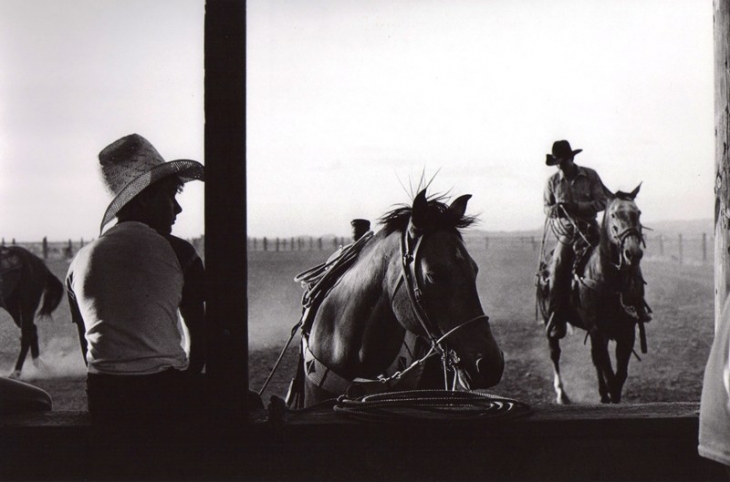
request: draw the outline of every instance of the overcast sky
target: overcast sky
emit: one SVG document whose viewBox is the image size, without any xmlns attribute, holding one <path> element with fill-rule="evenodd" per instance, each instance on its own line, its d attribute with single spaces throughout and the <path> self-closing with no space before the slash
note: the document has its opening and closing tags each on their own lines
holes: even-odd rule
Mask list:
<svg viewBox="0 0 730 482">
<path fill-rule="evenodd" d="M 437 173 L 431 191 L 473 194 L 468 213 L 480 213 L 482 230 L 534 229 L 542 225 L 542 192 L 545 180 L 555 169 L 543 165 L 553 141 L 565 138 L 582 151 L 575 162 L 596 169 L 610 189 L 629 190 L 644 181 L 638 201 L 648 225 L 653 220 L 711 218 L 713 201 L 712 0 L 534 0 L 446 1 L 265 0 L 248 2 L 247 33 L 248 212 L 250 236 L 287 236 L 349 232 L 349 220 L 356 217 L 376 218 L 393 205 L 411 200 L 408 186 Z M 110 198 L 99 181 L 97 153 L 113 140 L 135 131 L 149 139 L 167 160 L 185 158 L 203 160 L 203 0 L 0 0 L 0 237 L 26 240 L 98 237 L 98 224 Z M 173 231 L 187 238 L 203 233 L 203 184 L 191 182 L 180 197 L 184 211 Z"/>
<path fill-rule="evenodd" d="M 200 0 L 0 0 L 0 235 L 6 239 L 37 241 L 47 235 L 50 241 L 98 237 L 101 218 L 111 198 L 100 182 L 97 153 L 119 137 L 135 132 L 147 137 L 166 160 L 188 158 L 203 161 L 203 36 L 204 2 Z M 187 236 L 202 233 L 203 183 L 189 183 L 180 199 L 185 211 L 179 219 L 174 232 Z"/>
<path fill-rule="evenodd" d="M 432 185 L 433 191 L 474 194 L 468 212 L 481 214 L 483 230 L 538 229 L 543 223 L 542 196 L 545 179 L 556 170 L 543 164 L 554 140 L 568 139 L 574 148 L 583 148 L 575 162 L 596 169 L 610 189 L 630 190 L 643 181 L 638 201 L 648 225 L 651 220 L 711 218 L 713 201 L 713 83 L 712 2 L 699 0 L 403 1 L 312 1 L 249 1 L 248 20 L 248 128 L 249 230 L 256 235 L 344 232 L 353 217 L 377 218 L 393 204 L 410 200 L 401 184 L 416 183 L 424 170 L 429 177 L 439 171 Z"/>
</svg>

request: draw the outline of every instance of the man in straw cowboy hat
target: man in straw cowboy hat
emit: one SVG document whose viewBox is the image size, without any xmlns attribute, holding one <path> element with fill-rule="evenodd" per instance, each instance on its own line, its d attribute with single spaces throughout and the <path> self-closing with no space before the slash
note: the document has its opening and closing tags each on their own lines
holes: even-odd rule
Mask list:
<svg viewBox="0 0 730 482">
<path fill-rule="evenodd" d="M 572 272 L 577 252 L 582 252 L 597 241 L 599 236 L 597 214 L 605 209 L 607 204 L 606 188 L 595 170 L 575 164 L 574 158 L 583 149 L 572 149 L 568 140 L 557 140 L 552 147 L 552 154 L 546 154 L 546 166 L 557 166 L 558 172 L 549 177 L 544 190 L 544 213 L 558 224 L 559 239 L 553 255 L 549 283 L 551 288 L 548 303 L 550 321 L 547 327 L 549 337 L 556 338 L 565 337 Z M 636 309 L 643 322 L 651 320 L 642 301 Z"/>
<path fill-rule="evenodd" d="M 88 368 L 87 389 L 89 411 L 95 421 L 153 420 L 163 418 L 174 420 L 202 408 L 202 371 L 205 361 L 203 263 L 191 244 L 171 234 L 172 226 L 182 210 L 175 198 L 185 182 L 204 179 L 204 167 L 194 160 L 178 160 L 167 162 L 147 140 L 136 133 L 115 141 L 98 154 L 104 184 L 114 197 L 103 216 L 100 237 L 80 250 L 70 265 L 66 280 L 73 322 L 77 324 L 82 351 Z M 178 309 L 188 331 L 187 340 L 178 317 Z M 104 227 L 116 217 L 118 223 L 104 232 Z"/>
</svg>

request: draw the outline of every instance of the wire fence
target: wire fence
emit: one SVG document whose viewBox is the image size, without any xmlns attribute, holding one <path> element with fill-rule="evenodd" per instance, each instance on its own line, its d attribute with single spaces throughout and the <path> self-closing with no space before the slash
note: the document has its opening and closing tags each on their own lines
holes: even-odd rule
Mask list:
<svg viewBox="0 0 730 482">
<path fill-rule="evenodd" d="M 657 234 L 645 236 L 645 258 L 673 262 L 680 264 L 710 264 L 714 262 L 714 236 L 708 233 L 696 234 Z M 251 252 L 315 251 L 330 252 L 352 242 L 352 238 L 329 235 L 316 237 L 312 236 L 286 237 L 250 237 L 247 241 L 247 249 Z M 500 250 L 539 251 L 542 240 L 540 235 L 505 235 L 469 236 L 463 238 L 469 250 Z M 92 240 L 81 239 L 49 242 L 46 238 L 37 242 L 18 242 L 14 239 L 8 240 L 2 237 L 1 246 L 20 245 L 43 259 L 71 259 L 79 249 Z M 205 243 L 202 237 L 188 239 L 202 257 L 204 255 Z M 553 245 L 550 239 L 548 249 Z"/>
<path fill-rule="evenodd" d="M 668 235 L 660 234 L 645 236 L 645 258 L 671 261 L 679 264 L 696 263 L 712 263 L 714 251 L 714 235 L 705 233 L 701 234 L 679 234 Z M 288 237 L 248 237 L 248 251 L 284 252 L 289 251 L 326 251 L 330 252 L 342 246 L 353 242 L 351 238 L 330 235 L 317 237 L 312 236 Z M 464 241 L 469 249 L 499 250 L 508 249 L 512 250 L 539 251 L 542 240 L 540 235 L 530 235 L 520 236 L 506 235 L 470 236 L 465 236 Z M 553 241 L 549 240 L 550 246 Z"/>
</svg>

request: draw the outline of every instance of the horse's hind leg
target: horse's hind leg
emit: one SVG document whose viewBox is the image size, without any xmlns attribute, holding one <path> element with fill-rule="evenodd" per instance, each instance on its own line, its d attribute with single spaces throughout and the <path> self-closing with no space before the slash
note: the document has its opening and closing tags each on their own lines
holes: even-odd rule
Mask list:
<svg viewBox="0 0 730 482">
<path fill-rule="evenodd" d="M 38 339 L 37 328 L 34 323 L 34 317 L 33 312 L 29 315 L 22 310 L 18 309 L 11 309 L 10 314 L 21 329 L 21 346 L 14 370 L 10 377 L 13 378 L 19 378 L 26 358 L 29 350 L 34 361 L 39 357 L 39 343 Z"/>
<path fill-rule="evenodd" d="M 556 402 L 559 404 L 570 404 L 571 402 L 564 389 L 560 372 L 560 360 L 561 350 L 559 342 L 559 339 L 553 338 L 548 338 L 550 353 L 550 357 L 552 361 L 554 370 L 554 387 L 556 395 Z"/>
</svg>

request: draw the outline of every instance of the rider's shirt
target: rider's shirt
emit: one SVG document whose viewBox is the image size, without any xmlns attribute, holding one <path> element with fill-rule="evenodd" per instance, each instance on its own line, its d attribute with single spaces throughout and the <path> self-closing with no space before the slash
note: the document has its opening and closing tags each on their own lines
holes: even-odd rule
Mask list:
<svg viewBox="0 0 730 482">
<path fill-rule="evenodd" d="M 552 175 L 547 181 L 544 191 L 544 210 L 546 215 L 550 213 L 550 208 L 560 202 L 577 202 L 578 212 L 574 214 L 578 219 L 589 223 L 596 219 L 597 213 L 605 209 L 607 202 L 604 185 L 595 170 L 589 168 L 576 165 L 577 174 L 573 180 L 569 180 L 561 170 Z"/>
<path fill-rule="evenodd" d="M 145 224 L 129 221 L 114 226 L 98 239 L 80 250 L 70 266 L 67 278 L 67 286 L 70 302 L 75 303 L 83 319 L 87 349 L 86 357 L 89 373 L 121 375 L 142 375 L 158 373 L 170 368 L 184 370 L 188 365 L 187 355 L 183 347 L 183 335 L 179 326 L 178 312 L 183 290 L 183 272 L 173 249 L 167 240 Z"/>
</svg>

